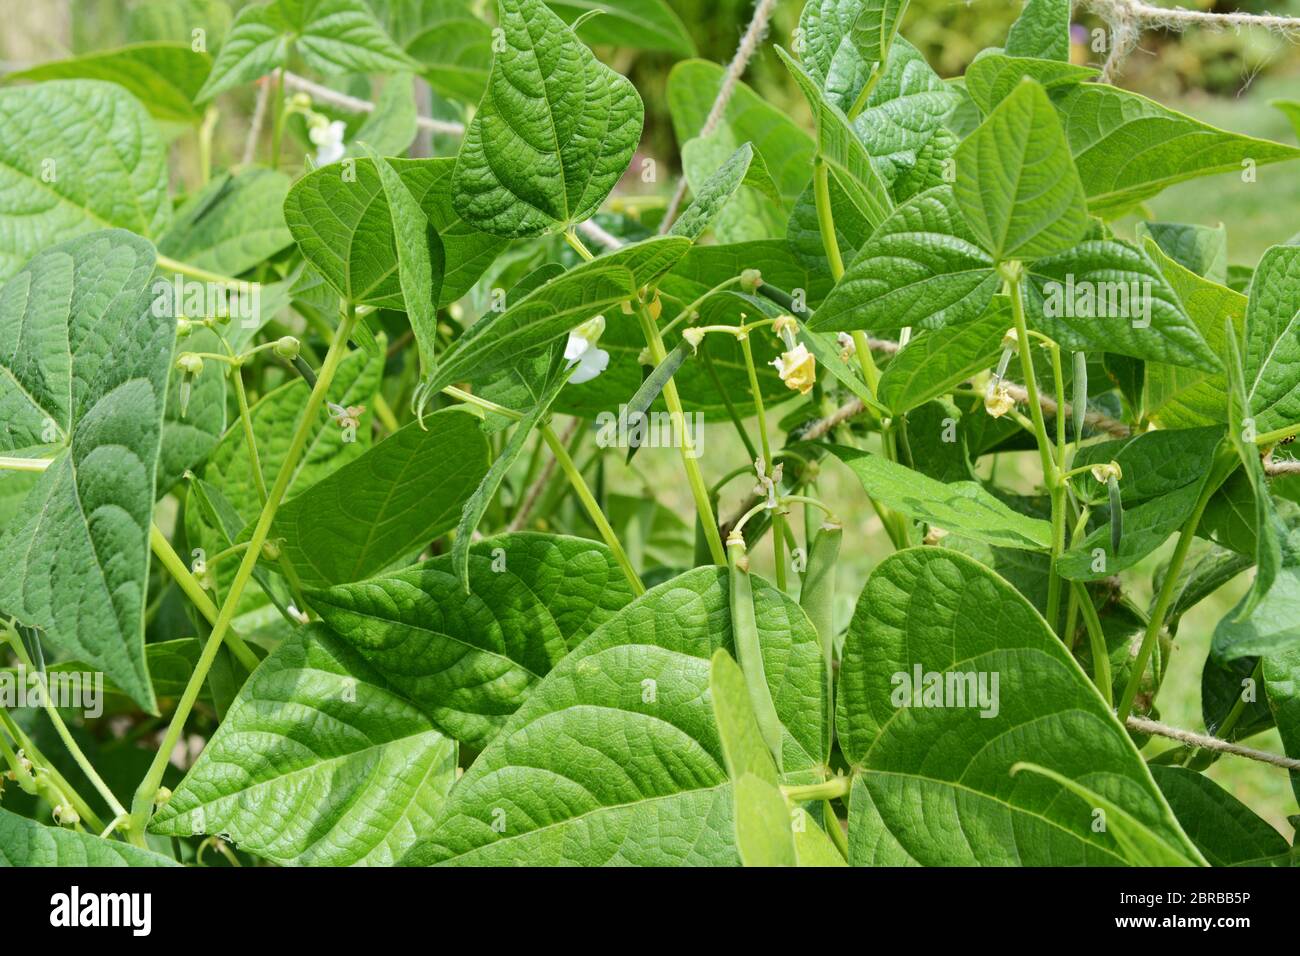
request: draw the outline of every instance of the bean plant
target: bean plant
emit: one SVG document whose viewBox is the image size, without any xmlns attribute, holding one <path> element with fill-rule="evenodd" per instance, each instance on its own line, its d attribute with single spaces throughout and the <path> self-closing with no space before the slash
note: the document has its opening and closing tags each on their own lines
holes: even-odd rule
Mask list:
<svg viewBox="0 0 1300 956">
<path fill-rule="evenodd" d="M 1300 768 L 1300 470 L 1285 448 L 1300 429 L 1300 236 L 1249 265 L 1229 264 L 1223 227 L 1154 221 L 1146 202 L 1172 184 L 1217 175 L 1268 190 L 1296 174 L 1297 147 L 1222 130 L 1108 83 L 1071 57 L 1069 0 L 1028 0 L 1004 42 L 945 80 L 899 32 L 906 0 L 807 0 L 793 31 L 751 30 L 730 67 L 695 58 L 691 32 L 662 0 L 609 2 L 598 16 L 567 0 L 269 0 L 224 18 L 193 2 L 130 19 L 130 45 L 24 68 L 0 87 L 0 664 L 0 862 L 24 865 L 1289 865 L 1295 849 L 1272 823 L 1287 807 L 1248 807 L 1206 774 L 1215 762 L 1257 758 L 1280 776 Z M 1189 611 L 1240 594 L 1214 628 L 1201 686 L 1204 732 L 1163 722 L 1159 694 Z M 646 92 L 610 67 L 638 49 L 675 61 L 662 96 L 681 156 L 641 153 Z M 793 99 L 767 100 L 738 77 L 750 53 L 765 57 Z M 1286 754 L 1240 743 L 1275 727 Z"/>
</svg>

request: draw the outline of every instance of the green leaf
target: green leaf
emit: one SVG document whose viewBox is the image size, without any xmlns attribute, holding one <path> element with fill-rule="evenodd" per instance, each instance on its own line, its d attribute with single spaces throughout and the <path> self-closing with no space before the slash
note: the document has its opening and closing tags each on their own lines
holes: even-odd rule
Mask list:
<svg viewBox="0 0 1300 956">
<path fill-rule="evenodd" d="M 1212 638 L 1212 655 L 1222 661 L 1232 661 L 1241 658 L 1290 654 L 1300 645 L 1300 566 L 1288 562 L 1274 572 L 1269 587 L 1252 609 L 1249 603 L 1254 592 L 1246 594 L 1217 624 Z"/>
<path fill-rule="evenodd" d="M 1277 726 L 1286 754 L 1295 759 L 1300 759 L 1300 648 L 1293 646 L 1283 651 L 1269 654 L 1262 658 L 1262 674 L 1268 705 Z M 1300 773 L 1291 770 L 1290 775 L 1293 790 L 1300 798 Z"/>
<path fill-rule="evenodd" d="M 222 44 L 211 73 L 196 99 L 203 102 L 230 88 L 262 77 L 277 67 L 288 67 L 291 53 L 296 54 L 309 69 L 328 75 L 411 71 L 416 65 L 386 34 L 364 0 L 273 0 L 267 3 L 243 7 Z"/>
<path fill-rule="evenodd" d="M 803 5 L 798 26 L 800 44 L 796 49 L 806 70 L 827 93 L 827 98 L 842 110 L 849 110 L 868 77 L 873 60 L 858 50 L 853 26 L 865 13 L 866 0 L 810 0 Z M 868 19 L 875 23 L 883 23 L 884 5 L 873 1 L 874 15 Z"/>
<path fill-rule="evenodd" d="M 282 551 L 307 587 L 316 587 L 360 580 L 421 549 L 425 544 L 454 527 L 463 505 L 487 472 L 488 448 L 476 417 L 453 407 L 426 416 L 423 423 L 411 423 L 283 505 L 276 514 L 271 535 L 282 539 Z"/>
<path fill-rule="evenodd" d="M 102 839 L 93 835 L 62 828 L 47 826 L 0 808 L 0 865 L 14 867 L 136 867 L 179 866 L 173 860 L 148 850 L 140 849 L 126 843 Z"/>
<path fill-rule="evenodd" d="M 808 325 L 816 331 L 866 330 L 881 334 L 906 327 L 935 328 L 977 317 L 985 311 L 999 284 L 992 259 L 979 247 L 960 214 L 951 187 L 941 186 L 922 194 L 899 206 L 875 231 Z"/>
<path fill-rule="evenodd" d="M 726 569 L 701 567 L 657 586 L 604 624 L 552 670 L 460 780 L 432 838 L 408 857 L 406 863 L 494 864 L 526 860 L 532 864 L 734 865 L 738 860 L 733 833 L 732 797 L 709 691 L 710 662 L 715 650 L 732 648 Z M 802 780 L 823 763 L 825 678 L 816 631 L 794 602 L 756 578 L 753 593 L 765 668 L 779 716 L 785 725 L 784 766 Z"/>
<path fill-rule="evenodd" d="M 1022 82 L 957 149 L 954 192 L 963 216 L 985 249 L 998 261 L 1033 259 L 1060 253 L 1082 240 L 1089 224 L 1083 190 L 1061 126 L 1043 88 L 1035 82 Z"/>
<path fill-rule="evenodd" d="M 428 379 L 436 370 L 435 348 L 437 341 L 437 306 L 441 293 L 443 265 L 445 258 L 440 238 L 395 170 L 383 157 L 364 147 L 379 175 L 390 218 L 395 244 L 403 308 L 406 312 L 417 344 L 422 376 Z"/>
<path fill-rule="evenodd" d="M 459 338 L 454 348 L 445 353 L 437 375 L 428 388 L 432 394 L 455 382 L 482 377 L 516 362 L 521 356 L 544 347 L 563 336 L 583 322 L 629 301 L 638 290 L 668 271 L 691 246 L 689 238 L 666 235 L 646 240 L 584 263 L 545 283 L 518 301 L 508 303 L 505 311 L 486 314 Z M 632 320 L 619 312 L 608 317 L 608 324 Z"/>
<path fill-rule="evenodd" d="M 747 178 L 754 156 L 752 144 L 744 143 L 703 183 L 687 210 L 680 216 L 669 231 L 670 235 L 683 236 L 694 241 L 700 237 Z"/>
<path fill-rule="evenodd" d="M 346 166 L 332 165 L 311 172 L 294 184 L 284 203 L 284 217 L 303 254 L 340 295 L 356 303 L 396 309 L 405 308 L 399 277 L 395 234 L 383 186 L 374 164 L 367 158 Z M 466 224 L 452 208 L 453 159 L 389 160 L 442 242 L 445 274 L 437 305 L 444 307 L 464 295 L 480 278 L 508 242 L 485 234 Z"/>
<path fill-rule="evenodd" d="M 1020 762 L 1012 766 L 1012 774 L 1026 771 L 1040 775 L 1058 784 L 1069 792 L 1093 805 L 1095 814 L 1098 809 L 1105 814 L 1104 819 L 1128 861 L 1136 865 L 1170 867 L 1208 865 L 1193 845 L 1179 829 L 1179 835 L 1185 842 L 1185 846 L 1175 846 L 1164 836 L 1134 817 L 1122 806 L 1088 787 L 1057 772 L 1032 763 Z"/>
<path fill-rule="evenodd" d="M 569 377 L 563 363 L 563 351 L 556 346 L 533 400 L 499 455 L 495 458 L 482 481 L 465 503 L 456 531 L 452 551 L 455 570 L 466 593 L 470 593 L 469 566 L 470 545 L 475 532 L 502 481 L 521 453 L 532 431 L 545 421 L 549 415 L 551 405 Z M 526 389 L 530 383 L 522 381 L 525 377 L 519 367 L 508 370 L 518 377 Z"/>
<path fill-rule="evenodd" d="M 1012 775 L 1013 764 L 1031 761 L 1093 791 L 1147 829 L 1173 853 L 1195 858 L 1196 852 L 1184 836 L 1129 737 L 1063 645 L 1029 603 L 1006 582 L 971 559 L 947 549 L 917 548 L 895 553 L 878 565 L 867 582 L 848 632 L 841 668 L 836 723 L 842 749 L 857 773 L 850 799 L 850 860 L 857 865 L 1094 865 L 1136 862 L 1115 831 L 1122 826 L 1107 809 L 1107 830 L 1094 832 L 1096 803 L 1070 795 L 1056 783 L 1031 774 Z M 940 706 L 913 706 L 912 696 L 938 681 Z M 956 698 L 957 689 L 978 689 L 983 680 L 984 701 Z M 920 687 L 909 687 L 919 668 L 923 676 Z"/>
<path fill-rule="evenodd" d="M 884 181 L 897 189 L 899 180 L 908 178 L 912 169 L 920 163 L 932 143 L 944 136 L 944 126 L 960 101 L 960 94 L 941 79 L 918 50 L 900 36 L 892 45 L 885 70 L 868 99 L 866 108 L 854 121 L 854 126 Z M 951 177 L 941 175 L 940 180 L 947 183 Z"/>
<path fill-rule="evenodd" d="M 985 51 L 972 62 L 964 75 L 965 89 L 983 114 L 988 114 L 1020 85 L 1025 78 L 1030 78 L 1048 90 L 1074 85 L 1097 76 L 1098 72 L 1095 68 L 1075 65 L 1055 59 L 1040 59 Z"/>
<path fill-rule="evenodd" d="M 850 36 L 857 51 L 868 63 L 883 63 L 889 52 L 907 6 L 907 0 L 862 0 L 860 13 L 854 21 Z"/>
<path fill-rule="evenodd" d="M 260 168 L 251 168 L 236 174 L 222 174 L 186 201 L 177 211 L 170 227 L 158 239 L 158 249 L 164 255 L 196 267 L 227 276 L 238 276 L 263 262 L 291 244 L 293 237 L 286 226 L 283 209 L 290 186 L 290 179 L 282 173 Z"/>
<path fill-rule="evenodd" d="M 1152 765 L 1150 769 L 1184 831 L 1212 866 L 1289 866 L 1289 844 L 1273 827 L 1221 786 L 1202 774 L 1181 767 Z"/>
<path fill-rule="evenodd" d="M 1009 300 L 1000 296 L 994 299 L 989 309 L 976 319 L 917 334 L 891 360 L 881 376 L 877 391 L 880 399 L 896 415 L 900 415 L 952 390 L 957 384 L 995 365 L 1002 351 L 1002 340 L 1012 322 Z"/>
<path fill-rule="evenodd" d="M 837 343 L 824 333 L 815 332 L 806 326 L 801 326 L 798 338 L 813 356 L 818 364 L 843 386 L 847 388 L 868 407 L 882 413 L 887 413 L 888 409 L 884 407 L 868 387 L 857 370 L 841 357 Z"/>
<path fill-rule="evenodd" d="M 817 155 L 825 164 L 864 221 L 873 229 L 879 226 L 893 208 L 887 189 L 877 174 L 866 149 L 843 112 L 825 99 L 815 82 L 783 48 L 777 47 L 777 52 L 803 93 L 813 113 L 816 127 Z"/>
<path fill-rule="evenodd" d="M 88 235 L 45 250 L 0 290 L 0 341 L 0 404 L 6 423 L 0 442 L 5 451 L 54 451 L 53 461 L 31 488 L 19 515 L 0 540 L 0 606 L 24 624 L 42 629 L 53 645 L 101 670 L 150 712 L 155 706 L 144 655 L 144 628 L 155 477 L 175 329 L 173 318 L 154 316 L 145 287 L 154 267 L 155 251 L 147 241 L 118 229 Z"/>
<path fill-rule="evenodd" d="M 1288 119 L 1296 133 L 1297 138 L 1300 138 L 1300 101 L 1291 101 L 1278 99 L 1270 101 L 1270 105 L 1279 110 Z"/>
<path fill-rule="evenodd" d="M 516 238 L 561 231 L 592 216 L 625 172 L 640 139 L 644 109 L 633 84 L 603 64 L 541 0 L 497 0 L 504 47 L 496 54 L 485 94 L 460 146 L 454 178 L 455 208 L 468 223 L 495 235 Z"/>
<path fill-rule="evenodd" d="M 1217 227 L 1177 223 L 1144 221 L 1137 225 L 1138 236 L 1149 235 L 1163 253 L 1186 269 L 1214 283 L 1225 286 L 1228 272 L 1226 227 L 1222 223 Z"/>
<path fill-rule="evenodd" d="M 1021 13 L 1009 30 L 1006 46 L 1007 55 L 1021 57 L 1032 57 L 1066 62 L 1070 59 L 1069 32 L 1071 8 L 1070 0 L 1027 0 Z"/>
<path fill-rule="evenodd" d="M 420 64 L 420 73 L 435 91 L 446 97 L 477 103 L 485 89 L 492 59 L 490 26 L 476 15 L 469 0 L 368 0 L 372 9 L 383 21 L 390 35 L 407 54 Z"/>
<path fill-rule="evenodd" d="M 1152 420 L 1167 429 L 1222 423 L 1227 421 L 1227 376 L 1222 372 L 1210 374 L 1202 370 L 1151 362 L 1146 365 L 1146 404 Z M 1222 357 L 1226 350 L 1224 317 L 1231 318 L 1236 335 L 1244 334 L 1247 300 L 1245 296 L 1201 277 L 1173 260 L 1149 239 L 1144 242 L 1145 252 L 1160 268 L 1165 279 L 1176 294 L 1183 308 L 1213 353 Z"/>
<path fill-rule="evenodd" d="M 1255 430 L 1261 433 L 1300 422 L 1300 246 L 1274 246 L 1265 253 L 1258 266 L 1251 284 L 1246 319 L 1245 379 L 1249 413 L 1254 419 Z"/>
<path fill-rule="evenodd" d="M 578 37 L 590 45 L 605 45 L 669 53 L 681 57 L 695 56 L 695 45 L 684 23 L 665 0 L 548 0 L 547 5 L 570 25 L 580 16 L 599 13 L 583 21 L 577 28 Z"/>
<path fill-rule="evenodd" d="M 0 139 L 0 216 L 23 227 L 0 230 L 0 282 L 8 278 L 39 251 L 59 242 L 98 229 L 119 227 L 147 237 L 160 234 L 171 216 L 171 203 L 167 193 L 166 149 L 146 111 L 127 91 L 113 84 L 91 80 L 60 80 L 0 91 L 0 126 L 6 131 Z"/>
<path fill-rule="evenodd" d="M 1140 95 L 1103 84 L 1085 83 L 1052 93 L 1053 102 L 1060 115 L 1088 201 L 1089 212 L 1112 220 L 1174 183 L 1217 173 L 1241 172 L 1244 160 L 1259 166 L 1300 157 L 1300 149 L 1223 131 L 1164 107 Z"/>
<path fill-rule="evenodd" d="M 436 731 L 417 709 L 393 691 L 351 648 L 321 625 L 313 625 L 289 636 L 255 671 L 169 802 L 158 810 L 149 825 L 152 833 L 175 836 L 221 833 L 246 852 L 281 865 L 391 865 L 428 832 L 456 777 L 456 743 Z"/>
<path fill-rule="evenodd" d="M 1028 269 L 1027 295 L 1028 319 L 1067 349 L 1074 351 L 1101 351 L 1214 372 L 1223 367 L 1159 266 L 1144 250 L 1119 240 L 1087 240 L 1058 255 L 1035 261 Z"/>
<path fill-rule="evenodd" d="M 144 43 L 42 64 L 29 69 L 8 74 L 4 81 L 39 81 L 66 79 L 103 80 L 124 87 L 159 121 L 193 125 L 201 121 L 203 113 L 194 107 L 194 100 L 211 68 L 211 58 L 205 53 L 193 51 L 188 44 L 168 43 Z"/>
<path fill-rule="evenodd" d="M 1016 512 L 992 495 L 976 481 L 944 483 L 872 453 L 842 446 L 830 446 L 830 451 L 846 463 L 861 481 L 868 495 L 876 502 L 933 526 L 995 545 L 1034 551 L 1050 548 L 1051 530 L 1048 523 Z"/>
<path fill-rule="evenodd" d="M 450 556 L 444 555 L 408 569 L 312 593 L 312 607 L 392 685 L 424 711 L 439 730 L 476 748 L 484 747 L 564 656 L 633 599 L 633 594 L 609 549 L 589 539 L 516 532 L 472 544 L 467 565 L 471 591 L 467 597 Z"/>
</svg>

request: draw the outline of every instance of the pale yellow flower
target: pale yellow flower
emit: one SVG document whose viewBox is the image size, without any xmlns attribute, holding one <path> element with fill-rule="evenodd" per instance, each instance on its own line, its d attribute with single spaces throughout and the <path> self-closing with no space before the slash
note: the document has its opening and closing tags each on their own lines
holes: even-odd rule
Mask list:
<svg viewBox="0 0 1300 956">
<path fill-rule="evenodd" d="M 790 388 L 806 395 L 812 388 L 816 380 L 815 358 L 802 343 L 772 361 L 772 365 L 776 368 L 781 379 Z"/>
</svg>

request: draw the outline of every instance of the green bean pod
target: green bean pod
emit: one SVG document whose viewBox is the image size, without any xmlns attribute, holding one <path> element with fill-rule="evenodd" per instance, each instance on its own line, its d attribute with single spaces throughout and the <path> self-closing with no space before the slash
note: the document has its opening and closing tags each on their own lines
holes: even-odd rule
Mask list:
<svg viewBox="0 0 1300 956">
<path fill-rule="evenodd" d="M 741 535 L 732 534 L 727 541 L 731 620 L 736 656 L 744 675 L 750 699 L 763 739 L 772 753 L 778 769 L 782 768 L 782 727 L 773 702 L 765 674 L 756 620 L 746 549 Z"/>
<path fill-rule="evenodd" d="M 1112 554 L 1118 554 L 1122 538 L 1123 518 L 1122 502 L 1118 479 L 1115 475 L 1110 475 L 1107 481 L 1110 511 L 1110 541 Z"/>
<path fill-rule="evenodd" d="M 833 613 L 835 600 L 835 574 L 842 538 L 842 525 L 829 520 L 823 523 L 810 545 L 806 570 L 800 595 L 800 604 L 817 631 L 820 640 L 824 663 L 827 689 L 826 700 L 833 716 L 833 679 L 834 637 Z M 827 721 L 826 745 L 828 753 L 831 744 L 833 718 Z"/>
<path fill-rule="evenodd" d="M 1073 399 L 1071 409 L 1073 424 L 1074 440 L 1077 445 L 1082 439 L 1087 409 L 1088 387 L 1088 377 L 1086 352 L 1079 351 L 1073 354 Z"/>
</svg>

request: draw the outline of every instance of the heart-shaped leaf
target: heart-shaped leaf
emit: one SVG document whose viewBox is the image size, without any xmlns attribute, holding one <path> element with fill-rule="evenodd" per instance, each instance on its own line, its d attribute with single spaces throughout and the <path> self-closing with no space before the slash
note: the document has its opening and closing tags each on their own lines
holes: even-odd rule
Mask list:
<svg viewBox="0 0 1300 956">
<path fill-rule="evenodd" d="M 946 549 L 916 548 L 893 554 L 873 570 L 850 625 L 841 667 L 836 720 L 841 748 L 857 773 L 850 798 L 850 861 L 858 865 L 1088 865 L 1137 863 L 1110 808 L 1117 807 L 1165 851 L 1163 862 L 1198 860 L 1200 855 L 1184 835 L 1128 735 L 1074 660 L 1031 605 L 1006 582 L 969 558 Z M 1032 763 L 1098 795 L 1106 805 L 1082 799 L 1040 774 L 1011 772 L 1018 762 Z M 1108 826 L 1095 826 L 1100 810 Z"/>
<path fill-rule="evenodd" d="M 957 148 L 955 195 L 963 215 L 985 250 L 998 261 L 1030 260 L 1065 251 L 1083 238 L 1089 224 L 1083 189 L 1058 118 L 1041 85 L 1025 80 L 992 111 L 986 120 Z"/>
<path fill-rule="evenodd" d="M 0 809 L 0 865 L 16 867 L 166 867 L 179 865 L 167 857 L 124 843 L 102 839 L 91 834 L 43 825 L 4 809 Z"/>
<path fill-rule="evenodd" d="M 146 285 L 154 269 L 155 251 L 148 241 L 119 230 L 97 232 L 44 251 L 0 290 L 0 328 L 5 346 L 0 356 L 0 403 L 7 425 L 0 438 L 5 450 L 54 454 L 52 463 L 29 491 L 19 517 L 0 541 L 0 606 L 27 626 L 39 627 L 54 645 L 101 670 L 149 711 L 155 706 L 144 655 L 144 626 L 155 477 L 175 329 L 173 317 L 154 315 Z"/>
<path fill-rule="evenodd" d="M 488 233 L 514 238 L 560 231 L 592 217 L 627 168 L 640 138 L 644 110 L 633 84 L 600 62 L 559 17 L 538 0 L 498 0 L 499 21 L 504 41 L 496 53 L 486 92 L 462 141 L 454 177 L 455 209 L 469 223 Z"/>
</svg>

